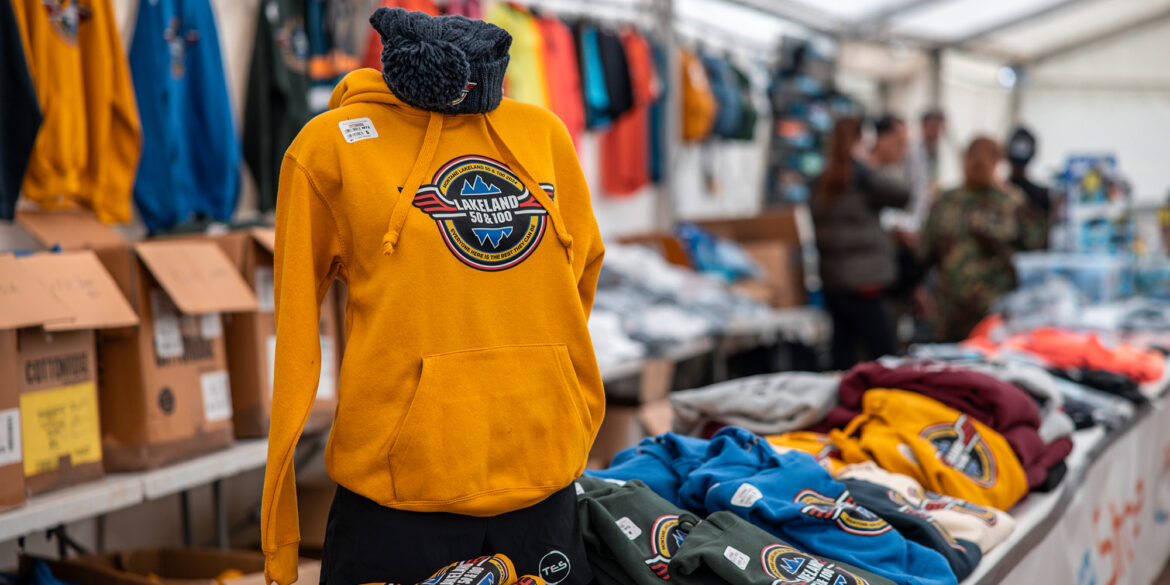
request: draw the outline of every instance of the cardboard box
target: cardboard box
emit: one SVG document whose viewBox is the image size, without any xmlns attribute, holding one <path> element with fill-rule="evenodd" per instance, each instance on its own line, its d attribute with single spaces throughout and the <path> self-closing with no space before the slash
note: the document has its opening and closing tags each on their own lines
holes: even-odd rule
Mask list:
<svg viewBox="0 0 1170 585">
<path fill-rule="evenodd" d="M 116 278 L 140 317 L 140 326 L 101 333 L 99 357 L 103 444 L 107 470 L 134 470 L 149 469 L 228 446 L 233 439 L 231 394 L 221 313 L 254 311 L 256 304 L 254 296 L 226 256 L 213 242 L 181 241 L 141 241 L 130 248 L 105 250 L 99 254 Z"/>
<path fill-rule="evenodd" d="M 26 575 L 31 571 L 34 560 L 47 563 L 54 576 L 62 581 L 77 585 L 265 585 L 263 553 L 251 551 L 159 548 L 135 551 L 83 556 L 59 561 L 22 556 L 20 560 L 20 574 Z M 301 559 L 298 570 L 298 583 L 315 584 L 319 581 L 320 561 Z M 227 571 L 242 573 L 237 576 L 224 578 Z"/>
<path fill-rule="evenodd" d="M 696 223 L 719 237 L 737 242 L 765 273 L 761 278 L 737 284 L 737 289 L 751 297 L 776 307 L 802 306 L 806 301 L 803 274 L 800 259 L 800 243 L 795 212 L 790 210 L 780 210 L 749 218 L 702 221 Z"/>
<path fill-rule="evenodd" d="M 94 253 L 90 251 L 55 253 L 40 253 L 17 259 L 25 278 L 33 278 L 42 283 L 50 295 L 67 309 L 70 318 L 43 323 L 41 327 L 21 328 L 17 334 L 17 349 L 21 423 L 25 480 L 29 492 L 35 494 L 95 479 L 103 474 L 98 393 L 96 330 L 131 327 L 138 323 L 138 318 Z"/>
<path fill-rule="evenodd" d="M 305 548 L 319 548 L 324 546 L 327 523 L 337 485 L 330 481 L 320 481 L 302 482 L 298 481 L 297 490 L 298 513 L 301 541 L 301 546 Z"/>
<path fill-rule="evenodd" d="M 16 331 L 12 329 L 0 330 L 0 511 L 18 507 L 25 502 L 25 484 L 24 480 L 19 409 L 19 389 Z"/>
<path fill-rule="evenodd" d="M 273 375 L 276 344 L 274 312 L 274 261 L 275 231 L 270 228 L 257 228 L 247 231 L 212 237 L 230 259 L 253 291 L 257 300 L 257 311 L 229 314 L 225 319 L 225 333 L 229 358 L 228 363 L 232 389 L 233 415 L 236 437 L 267 437 L 270 422 Z M 322 304 L 320 324 L 321 370 L 316 400 L 305 428 L 306 433 L 321 431 L 329 428 L 337 403 L 337 378 L 340 366 L 340 333 L 336 288 L 330 288 Z"/>
</svg>

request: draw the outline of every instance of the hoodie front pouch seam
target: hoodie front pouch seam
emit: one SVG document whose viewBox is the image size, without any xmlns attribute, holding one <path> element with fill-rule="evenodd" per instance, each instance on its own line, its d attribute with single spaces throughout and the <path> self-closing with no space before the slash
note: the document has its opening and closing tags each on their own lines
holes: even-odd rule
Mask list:
<svg viewBox="0 0 1170 585">
<path fill-rule="evenodd" d="M 405 424 L 415 406 L 416 402 L 425 390 L 424 385 L 428 384 L 427 367 L 427 358 L 423 357 L 420 361 L 420 372 L 419 381 L 415 386 L 415 390 L 406 408 L 398 419 L 393 439 L 390 443 L 385 455 L 385 459 L 387 463 L 387 472 L 391 470 L 391 458 L 395 452 L 400 452 L 398 444 L 403 440 L 403 432 L 405 428 Z M 391 471 L 388 484 L 394 500 L 398 500 L 395 478 Z M 411 437 L 407 437 L 402 449 L 404 451 L 410 447 L 413 442 Z"/>
</svg>

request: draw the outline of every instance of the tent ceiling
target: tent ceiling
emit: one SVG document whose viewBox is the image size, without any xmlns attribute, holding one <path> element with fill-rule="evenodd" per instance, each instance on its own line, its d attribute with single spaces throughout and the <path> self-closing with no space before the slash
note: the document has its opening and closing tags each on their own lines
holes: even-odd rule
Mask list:
<svg viewBox="0 0 1170 585">
<path fill-rule="evenodd" d="M 929 48 L 959 47 L 1009 60 L 1025 62 L 1044 58 L 1099 40 L 1107 39 L 1149 22 L 1170 18 L 1170 0 L 834 0 L 827 2 L 816 0 L 732 0 L 739 2 L 770 6 L 774 14 L 788 18 L 799 17 L 823 29 L 828 28 L 845 38 L 905 42 Z"/>
</svg>

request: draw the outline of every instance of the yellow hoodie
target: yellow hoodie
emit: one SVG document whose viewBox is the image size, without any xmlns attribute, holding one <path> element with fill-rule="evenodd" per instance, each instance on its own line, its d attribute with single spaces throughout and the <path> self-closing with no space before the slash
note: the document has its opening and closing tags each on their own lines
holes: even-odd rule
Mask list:
<svg viewBox="0 0 1170 585">
<path fill-rule="evenodd" d="M 325 455 L 327 471 L 339 484 L 383 505 L 400 510 L 490 516 L 533 505 L 572 482 L 581 473 L 604 412 L 604 393 L 586 324 L 604 251 L 573 144 L 562 123 L 548 110 L 506 99 L 488 114 L 444 115 L 413 108 L 392 94 L 378 71 L 366 69 L 349 73 L 334 91 L 329 110 L 307 124 L 286 153 L 280 176 L 276 216 L 276 356 L 272 421 L 262 509 L 262 538 L 269 578 L 285 585 L 295 580 L 298 536 L 292 451 L 312 406 L 320 370 L 317 326 L 320 302 L 335 276 L 347 283 L 346 350 L 340 373 L 339 404 Z"/>
<path fill-rule="evenodd" d="M 49 209 L 83 206 L 92 209 L 103 223 L 125 223 L 131 219 L 131 193 L 141 149 L 140 125 L 126 56 L 116 26 L 110 0 L 67 2 L 60 0 L 13 0 L 12 5 L 21 34 L 29 69 L 44 116 L 22 186 L 23 195 Z"/>
</svg>

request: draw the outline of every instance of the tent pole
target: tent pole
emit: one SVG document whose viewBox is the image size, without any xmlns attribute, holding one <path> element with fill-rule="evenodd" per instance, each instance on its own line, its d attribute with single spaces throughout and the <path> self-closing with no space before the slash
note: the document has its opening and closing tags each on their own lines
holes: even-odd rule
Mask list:
<svg viewBox="0 0 1170 585">
<path fill-rule="evenodd" d="M 933 109 L 942 109 L 942 49 L 935 47 L 928 52 L 929 66 L 929 107 Z"/>
<path fill-rule="evenodd" d="M 677 52 L 678 48 L 677 35 L 674 25 L 675 16 L 674 0 L 651 0 L 653 19 L 665 56 L 666 73 L 668 90 L 664 95 L 663 124 L 660 125 L 660 142 L 663 146 L 663 164 L 660 181 L 657 187 L 655 229 L 667 231 L 672 229 L 676 218 L 675 196 L 676 186 L 676 166 L 681 138 L 681 72 Z"/>
</svg>

